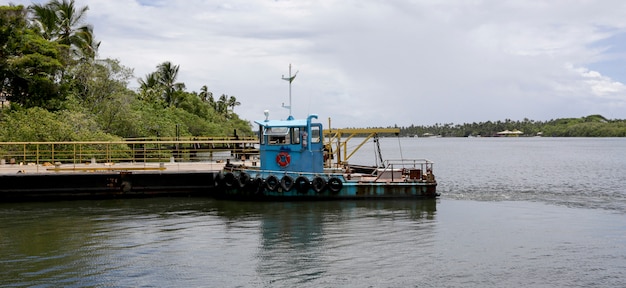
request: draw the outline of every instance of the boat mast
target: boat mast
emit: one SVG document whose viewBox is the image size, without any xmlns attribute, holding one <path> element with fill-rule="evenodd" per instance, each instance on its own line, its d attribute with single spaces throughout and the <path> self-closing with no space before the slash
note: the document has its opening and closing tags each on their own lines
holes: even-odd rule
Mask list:
<svg viewBox="0 0 626 288">
<path fill-rule="evenodd" d="M 285 108 L 289 109 L 289 117 L 286 119 L 290 120 L 293 120 L 294 118 L 292 115 L 292 109 L 291 111 L 292 105 L 291 88 L 291 84 L 295 78 L 298 72 L 298 70 L 292 77 L 291 72 L 291 64 L 289 64 L 289 77 L 284 77 L 284 75 L 282 75 L 282 79 L 288 81 L 289 81 L 289 106 L 285 106 L 283 102 L 282 107 Z"/>
</svg>

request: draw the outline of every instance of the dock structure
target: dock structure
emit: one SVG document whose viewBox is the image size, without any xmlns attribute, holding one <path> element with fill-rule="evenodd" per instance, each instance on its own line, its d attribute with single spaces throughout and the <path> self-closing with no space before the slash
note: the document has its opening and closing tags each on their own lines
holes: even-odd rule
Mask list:
<svg viewBox="0 0 626 288">
<path fill-rule="evenodd" d="M 211 137 L 201 138 L 197 137 L 192 139 L 131 139 L 123 141 L 97 142 L 0 142 L 0 202 L 17 201 L 36 201 L 51 200 L 144 197 L 182 195 L 208 195 L 216 188 L 215 178 L 227 163 L 244 163 L 252 166 L 257 159 L 258 151 L 254 146 L 257 142 L 254 138 Z"/>
<path fill-rule="evenodd" d="M 33 164 L 8 164 L 0 165 L 0 202 L 37 201 L 77 199 L 93 199 L 134 198 L 164 196 L 211 196 L 217 187 L 217 176 L 228 162 L 211 162 L 125 163 L 99 163 L 59 164 L 50 166 Z M 236 163 L 252 165 L 248 162 L 233 162 Z"/>
<path fill-rule="evenodd" d="M 258 154 L 258 150 L 255 146 L 258 142 L 255 137 L 192 137 L 176 139 L 172 138 L 136 138 L 119 141 L 71 141 L 49 142 L 0 142 L 0 164 L 29 164 L 33 163 L 38 165 L 48 163 L 74 164 L 83 163 L 115 163 L 128 162 L 132 163 L 173 162 L 224 161 L 228 159 L 249 159 Z"/>
</svg>

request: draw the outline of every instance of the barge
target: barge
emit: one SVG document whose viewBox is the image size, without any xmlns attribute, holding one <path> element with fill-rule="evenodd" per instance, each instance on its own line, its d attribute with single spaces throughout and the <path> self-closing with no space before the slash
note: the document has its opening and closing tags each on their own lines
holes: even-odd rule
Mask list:
<svg viewBox="0 0 626 288">
<path fill-rule="evenodd" d="M 208 170 L 207 164 L 195 163 L 183 164 L 184 170 L 175 169 L 170 165 L 169 169 L 165 166 L 154 167 L 143 165 L 132 165 L 128 164 L 115 168 L 106 167 L 99 165 L 82 166 L 78 168 L 71 164 L 69 168 L 53 169 L 41 171 L 35 171 L 32 167 L 24 168 L 17 166 L 2 167 L 2 173 L 0 173 L 0 202 L 44 201 L 57 200 L 139 198 L 165 196 L 209 196 L 215 188 L 213 184 L 217 172 Z M 18 168 L 17 172 L 9 173 Z"/>
</svg>

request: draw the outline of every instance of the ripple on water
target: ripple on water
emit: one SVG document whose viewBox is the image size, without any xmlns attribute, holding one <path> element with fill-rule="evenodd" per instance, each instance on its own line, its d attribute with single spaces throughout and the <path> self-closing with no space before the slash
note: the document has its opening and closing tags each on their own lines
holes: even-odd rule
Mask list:
<svg viewBox="0 0 626 288">
<path fill-rule="evenodd" d="M 626 284 L 626 224 L 622 214 L 600 209 L 581 209 L 542 203 L 519 201 L 464 201 L 444 197 L 437 201 L 372 201 L 249 203 L 193 198 L 141 199 L 137 200 L 6 205 L 0 211 L 0 264 L 6 269 L 0 269 L 0 286 L 43 286 L 53 283 L 57 286 L 120 286 L 311 287 L 534 287 L 567 287 L 576 285 L 622 287 Z"/>
</svg>

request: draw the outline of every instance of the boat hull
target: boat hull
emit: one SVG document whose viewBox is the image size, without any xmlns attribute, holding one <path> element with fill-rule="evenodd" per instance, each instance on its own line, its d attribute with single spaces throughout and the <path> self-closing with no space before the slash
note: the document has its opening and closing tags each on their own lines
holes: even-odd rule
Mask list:
<svg viewBox="0 0 626 288">
<path fill-rule="evenodd" d="M 296 200 L 326 200 L 357 199 L 400 199 L 423 198 L 435 198 L 440 195 L 436 192 L 437 182 L 415 181 L 396 182 L 386 181 L 369 181 L 347 180 L 344 174 L 314 174 L 309 175 L 285 173 L 281 175 L 269 172 L 249 171 L 245 171 L 238 173 L 228 172 L 217 177 L 215 196 L 223 198 L 228 198 L 256 200 L 275 200 L 279 199 Z M 323 185 L 315 181 L 320 179 L 324 181 Z"/>
</svg>

